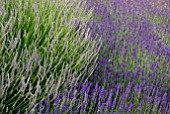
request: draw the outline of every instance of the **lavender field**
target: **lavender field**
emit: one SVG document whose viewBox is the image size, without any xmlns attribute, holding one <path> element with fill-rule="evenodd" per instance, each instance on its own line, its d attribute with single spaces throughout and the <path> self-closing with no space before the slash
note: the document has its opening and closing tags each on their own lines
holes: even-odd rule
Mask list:
<svg viewBox="0 0 170 114">
<path fill-rule="evenodd" d="M 0 0 L 0 114 L 170 114 L 170 0 L 88 0 L 84 1 L 72 0 Z"/>
</svg>

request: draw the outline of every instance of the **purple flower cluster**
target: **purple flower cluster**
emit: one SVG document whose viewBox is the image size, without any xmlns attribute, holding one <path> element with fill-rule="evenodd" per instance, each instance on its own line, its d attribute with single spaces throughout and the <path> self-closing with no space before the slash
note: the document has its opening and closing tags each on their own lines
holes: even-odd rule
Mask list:
<svg viewBox="0 0 170 114">
<path fill-rule="evenodd" d="M 46 113 L 50 112 L 54 114 L 68 113 L 72 114 L 76 114 L 83 113 L 83 114 L 90 113 L 101 113 L 99 114 L 108 113 L 152 113 L 159 112 L 163 114 L 167 113 L 168 114 L 170 111 L 170 106 L 169 108 L 170 103 L 169 98 L 170 100 L 170 92 L 164 87 L 163 89 L 159 84 L 155 85 L 146 81 L 143 81 L 143 82 L 139 84 L 131 82 L 130 82 L 126 85 L 125 85 L 118 83 L 113 87 L 108 90 L 103 86 L 99 86 L 98 82 L 97 84 L 92 83 L 84 84 L 80 83 L 78 88 L 72 90 L 73 93 L 77 92 L 74 97 L 74 95 L 70 94 L 69 97 L 66 94 L 68 91 L 61 93 L 55 100 L 54 107 L 53 105 L 53 110 L 49 111 L 50 108 L 47 101 L 43 101 L 43 102 L 39 104 L 39 110 L 38 112 L 43 114 Z M 65 99 L 64 103 L 63 99 Z"/>
</svg>

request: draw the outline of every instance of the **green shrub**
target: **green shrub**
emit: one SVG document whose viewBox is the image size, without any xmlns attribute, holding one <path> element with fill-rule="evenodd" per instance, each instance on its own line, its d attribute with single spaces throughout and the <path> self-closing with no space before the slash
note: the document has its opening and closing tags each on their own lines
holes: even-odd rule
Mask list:
<svg viewBox="0 0 170 114">
<path fill-rule="evenodd" d="M 21 113 L 31 110 L 32 114 L 38 103 L 47 98 L 52 94 L 55 98 L 62 89 L 69 88 L 73 85 L 76 85 L 78 81 L 86 81 L 93 71 L 96 66 L 96 61 L 98 52 L 100 48 L 100 40 L 97 41 L 92 39 L 90 35 L 90 29 L 86 25 L 91 17 L 91 11 L 85 13 L 85 3 L 76 1 L 66 0 L 12 0 L 8 1 L 6 0 L 2 0 L 0 4 L 0 67 L 0 113 L 16 113 L 19 108 L 21 109 Z"/>
</svg>

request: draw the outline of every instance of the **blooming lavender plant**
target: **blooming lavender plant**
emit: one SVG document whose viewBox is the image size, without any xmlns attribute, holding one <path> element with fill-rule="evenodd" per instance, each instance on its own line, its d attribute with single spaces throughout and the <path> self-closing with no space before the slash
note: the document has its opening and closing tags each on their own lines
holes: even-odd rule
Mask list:
<svg viewBox="0 0 170 114">
<path fill-rule="evenodd" d="M 99 82 L 100 85 L 105 87 L 108 90 L 113 89 L 117 83 L 121 83 L 123 86 L 122 88 L 124 92 L 122 93 L 120 92 L 118 97 L 116 97 L 117 93 L 113 96 L 117 99 L 116 103 L 113 103 L 115 108 L 111 109 L 116 113 L 127 113 L 134 108 L 134 113 L 166 113 L 160 109 L 161 98 L 165 91 L 169 91 L 169 87 L 170 87 L 168 83 L 169 79 L 169 69 L 170 61 L 169 57 L 170 49 L 167 45 L 169 42 L 168 34 L 168 30 L 156 23 L 151 22 L 156 20 L 153 20 L 147 16 L 152 14 L 151 18 L 154 15 L 159 16 L 153 13 L 157 12 L 157 13 L 161 14 L 160 10 L 156 10 L 152 5 L 150 6 L 147 2 L 141 1 L 118 1 L 106 0 L 105 3 L 99 0 L 91 1 L 89 0 L 89 6 L 94 5 L 96 6 L 94 10 L 95 15 L 92 24 L 88 25 L 93 28 L 94 34 L 97 33 L 106 39 L 101 48 L 99 56 L 99 64 L 90 80 L 92 82 Z M 132 85 L 139 85 L 145 82 L 151 84 L 149 83 L 153 83 L 156 87 L 146 91 L 143 93 L 145 86 L 139 87 L 136 97 L 134 92 L 130 92 L 132 88 L 128 85 L 130 81 Z M 148 92 L 153 90 L 157 89 L 161 95 L 154 94 L 146 95 Z M 147 107 L 146 99 L 150 99 L 148 100 L 152 103 Z M 142 109 L 140 106 L 140 111 L 137 111 L 137 105 L 142 106 Z M 155 102 L 151 102 L 151 99 L 155 99 Z M 108 107 L 104 110 L 108 113 Z M 98 110 L 102 105 L 100 102 Z M 150 11 L 149 13 L 145 12 L 146 10 Z M 156 26 L 157 28 L 155 30 L 155 24 L 157 24 Z M 163 21 L 158 22 L 163 24 Z M 166 25 L 169 25 L 165 20 Z M 169 100 L 165 103 L 168 104 Z M 154 104 L 157 102 L 158 105 Z M 154 2 L 152 0 L 151 4 Z M 164 36 L 166 32 L 166 36 L 162 37 Z M 123 98 L 123 100 L 118 100 Z M 103 113 L 102 111 L 98 113 Z M 153 96 L 150 98 L 148 97 Z M 168 2 L 165 3 L 168 4 Z M 155 10 L 155 12 L 152 11 Z"/>
<path fill-rule="evenodd" d="M 127 85 L 122 85 L 119 83 L 114 87 L 113 87 L 108 91 L 102 87 L 97 84 L 91 83 L 86 84 L 80 83 L 78 87 L 80 88 L 71 90 L 71 91 L 75 93 L 75 97 L 71 97 L 71 93 L 66 99 L 64 103 L 62 104 L 64 96 L 68 96 L 66 94 L 69 90 L 66 92 L 62 92 L 62 97 L 58 96 L 56 99 L 54 106 L 55 106 L 53 110 L 49 110 L 53 113 L 62 113 L 60 114 L 70 113 L 70 114 L 74 113 L 78 114 L 79 113 L 100 113 L 98 114 L 107 113 L 168 113 L 169 109 L 169 93 L 166 88 L 158 85 L 159 86 L 154 86 L 148 82 L 145 79 L 140 85 L 134 82 L 130 83 L 126 86 Z M 45 111 L 41 113 L 45 113 L 48 109 L 50 107 L 44 104 L 44 110 Z M 162 91 L 167 91 L 163 93 L 165 94 L 160 94 L 164 92 Z M 41 111 L 41 109 L 38 110 Z"/>
<path fill-rule="evenodd" d="M 104 42 L 100 51 L 98 63 L 99 63 L 94 74 L 90 78 L 89 82 L 92 82 L 88 87 L 81 83 L 72 91 L 76 91 L 74 96 L 75 100 L 73 108 L 67 109 L 69 100 L 65 100 L 66 103 L 59 103 L 61 107 L 55 109 L 61 112 L 58 113 L 63 113 L 68 111 L 68 113 L 100 113 L 98 114 L 108 113 L 112 114 L 113 113 L 140 113 L 169 113 L 169 84 L 168 85 L 169 77 L 169 54 L 168 48 L 166 48 L 163 42 L 160 42 L 162 38 L 157 32 L 155 32 L 154 26 L 150 19 L 147 18 L 147 15 L 143 14 L 142 9 L 139 8 L 128 6 L 129 4 L 123 4 L 122 5 L 123 1 L 114 1 L 106 0 L 106 4 L 112 3 L 111 10 L 110 12 L 102 1 L 89 1 L 89 5 L 95 5 L 94 14 L 95 12 L 94 19 L 89 25 L 93 31 L 93 36 L 97 34 L 105 38 L 105 42 Z M 133 5 L 140 4 L 138 0 L 134 3 L 129 5 Z M 149 9 L 148 5 L 143 3 L 142 5 Z M 62 97 L 59 97 L 61 102 L 63 98 L 63 94 Z M 100 9 L 97 7 L 102 7 Z M 135 8 L 137 10 L 135 13 Z M 57 101 L 58 104 L 58 98 Z"/>
<path fill-rule="evenodd" d="M 43 113 L 62 114 L 68 113 L 73 114 L 84 114 L 88 113 L 93 114 L 120 114 L 124 113 L 141 114 L 152 114 L 156 113 L 161 114 L 166 114 L 170 113 L 170 87 L 169 83 L 170 79 L 170 69 L 169 71 L 170 61 L 169 32 L 168 14 L 169 16 L 169 4 L 166 0 L 155 3 L 153 0 L 149 1 L 129 0 L 104 0 L 87 0 L 87 7 L 86 11 L 94 7 L 92 18 L 88 17 L 86 21 L 81 18 L 82 14 L 70 8 L 75 7 L 75 4 L 70 1 L 63 1 L 61 7 L 57 7 L 57 14 L 51 12 L 46 15 L 40 12 L 40 22 L 46 24 L 48 29 L 44 29 L 43 24 L 40 24 L 41 28 L 40 31 L 35 26 L 35 30 L 39 31 L 38 34 L 34 32 L 27 35 L 29 25 L 27 22 L 35 23 L 26 19 L 21 22 L 26 23 L 26 27 L 20 25 L 19 28 L 27 32 L 21 31 L 19 35 L 23 39 L 21 43 L 17 41 L 16 45 L 23 48 L 18 49 L 22 57 L 12 56 L 13 52 L 8 49 L 15 40 L 9 40 L 9 43 L 5 41 L 1 40 L 2 50 L 3 50 L 1 60 L 3 60 L 2 64 L 5 68 L 1 71 L 3 75 L 7 75 L 7 81 L 1 81 L 7 90 L 1 87 L 6 93 L 3 97 L 3 111 L 9 111 L 8 106 L 10 101 L 15 101 L 11 106 L 15 106 L 16 112 L 20 113 L 24 109 L 29 113 L 35 112 L 45 114 Z M 44 8 L 36 4 L 33 4 L 33 12 L 38 12 L 37 8 L 44 9 L 47 7 L 53 9 L 53 5 L 46 2 Z M 19 46 L 25 44 L 27 38 L 31 37 L 34 33 L 37 37 L 41 36 L 39 40 L 34 39 L 29 41 L 25 47 Z M 54 20 L 57 19 L 59 28 L 51 27 L 50 20 Z M 104 41 L 101 47 L 100 51 L 98 50 L 100 46 L 96 40 L 100 41 L 99 37 L 102 37 Z M 24 103 L 31 103 L 26 107 L 19 106 L 23 103 L 17 104 L 24 99 Z M 8 32 L 5 34 L 0 34 L 7 39 L 7 35 L 10 39 L 14 38 Z M 97 60 L 98 64 L 94 72 L 92 72 L 95 67 L 95 63 L 98 52 L 99 51 L 99 59 Z M 92 31 L 92 38 L 88 37 L 88 26 Z M 9 13 L 5 13 L 8 8 L 4 7 L 1 12 L 1 14 L 11 14 Z M 5 28 L 3 23 L 1 29 L 5 31 L 8 30 L 8 26 Z M 8 79 L 13 79 L 13 85 L 8 84 Z M 0 20 L 10 20 L 9 15 Z M 5 100 L 13 95 L 17 95 L 10 100 Z M 25 59 L 31 54 L 33 59 Z M 29 76 L 31 70 L 35 77 Z M 26 63 L 34 68 L 25 67 Z M 51 30 L 56 31 L 51 37 Z M 88 16 L 84 11 L 82 16 Z M 30 15 L 34 17 L 34 14 L 29 11 Z M 52 15 L 60 17 L 54 19 Z M 45 36 L 46 33 L 50 33 L 47 38 Z M 19 78 L 10 78 L 16 75 Z M 58 40 L 55 39 L 54 35 L 57 35 Z M 67 25 L 74 22 L 73 26 Z M 59 11 L 63 8 L 65 12 Z M 16 22 L 13 26 L 17 28 Z M 76 7 L 81 7 L 81 3 Z M 14 66 L 9 66 L 10 62 Z M 42 72 L 37 66 L 42 68 Z M 12 70 L 14 75 L 10 75 Z M 22 90 L 17 84 L 22 86 Z M 68 45 L 61 47 L 66 43 Z M 42 21 L 43 18 L 48 19 Z M 14 94 L 14 92 L 18 92 L 18 94 Z M 19 75 L 26 75 L 25 77 Z M 12 4 L 10 7 L 14 7 Z M 44 39 L 41 39 L 42 35 Z M 34 48 L 36 44 L 38 46 Z M 19 89 L 21 93 L 17 91 Z"/>
</svg>

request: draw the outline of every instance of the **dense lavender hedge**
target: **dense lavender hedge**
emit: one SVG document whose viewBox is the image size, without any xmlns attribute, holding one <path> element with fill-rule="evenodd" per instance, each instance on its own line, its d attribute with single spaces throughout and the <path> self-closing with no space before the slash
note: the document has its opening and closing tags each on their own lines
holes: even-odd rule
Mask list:
<svg viewBox="0 0 170 114">
<path fill-rule="evenodd" d="M 64 26 L 64 27 L 73 33 L 80 27 L 90 28 L 90 33 L 88 42 L 84 42 L 84 34 L 88 33 L 85 28 L 85 33 L 81 28 L 82 38 L 79 40 L 83 42 L 82 47 L 87 46 L 86 50 L 92 50 L 86 55 L 90 55 L 90 52 L 94 52 L 94 56 L 85 58 L 84 57 L 82 52 L 77 50 L 76 41 L 70 44 L 74 50 L 76 55 L 82 57 L 82 55 L 86 62 L 75 68 L 74 65 L 70 69 L 76 69 L 77 73 L 82 74 L 77 80 L 76 75 L 72 78 L 68 78 L 63 84 L 62 89 L 57 90 L 57 94 L 44 94 L 40 93 L 36 103 L 30 100 L 28 107 L 27 113 L 31 113 L 30 110 L 33 106 L 34 112 L 44 114 L 44 113 L 61 114 L 130 114 L 169 114 L 170 112 L 170 53 L 170 11 L 170 4 L 168 0 L 148 0 L 86 0 L 88 1 L 82 5 L 86 6 L 86 12 L 93 8 L 92 17 L 85 20 L 82 18 L 81 22 L 70 27 Z M 25 111 L 27 107 L 22 108 L 22 101 L 26 102 L 22 94 L 18 93 L 18 100 L 13 100 L 14 104 L 9 106 L 14 106 L 15 112 L 20 113 Z M 10 74 L 12 70 L 8 66 L 9 63 L 2 58 L 0 59 L 4 61 L 0 63 L 5 67 L 4 72 L 0 71 L 2 79 L 6 74 L 9 79 L 13 79 Z M 9 55 L 13 53 L 7 50 L 9 45 L 8 43 L 4 44 L 2 39 L 6 34 L 0 34 L 1 41 L 0 45 L 5 45 L 5 53 L 2 57 L 10 59 Z M 8 90 L 9 86 L 0 86 L 6 94 L 12 95 L 12 89 Z M 44 86 L 42 82 L 39 87 L 47 88 L 60 83 L 57 78 L 56 84 L 50 83 Z M 3 110 L 7 110 L 10 101 L 1 102 Z M 70 53 L 65 55 L 60 49 L 55 53 L 61 53 L 60 57 L 70 57 Z M 66 59 L 61 61 L 62 66 L 68 66 L 65 64 Z M 42 57 L 48 53 L 40 50 Z M 36 83 L 34 87 L 34 81 L 27 82 L 33 84 L 33 88 L 36 89 Z M 64 73 L 65 71 L 60 69 L 55 72 Z M 16 82 L 12 80 L 16 83 L 24 78 L 16 78 Z M 68 8 L 61 10 L 62 13 L 67 12 Z M 6 99 L 5 95 L 1 94 L 1 99 Z M 98 50 L 100 47 L 99 42 L 103 42 L 98 54 Z M 51 46 L 44 44 L 47 50 Z M 21 102 L 17 108 L 15 102 Z M 76 31 L 74 38 L 79 38 Z M 48 67 L 50 64 L 44 64 L 43 67 Z M 68 71 L 70 74 L 66 76 L 72 76 L 72 72 Z M 42 78 L 35 80 L 36 81 L 41 82 Z M 6 80 L 3 85 L 9 85 Z M 81 67 L 85 68 L 85 72 L 82 71 Z M 52 76 L 55 74 L 53 69 L 52 72 L 51 70 Z M 97 66 L 95 69 L 95 60 L 97 62 Z M 14 69 L 16 77 L 18 73 Z M 22 75 L 28 76 L 24 72 Z M 69 66 L 72 62 L 68 61 Z M 45 22 L 50 25 L 51 22 Z M 67 22 L 63 22 L 64 25 L 68 23 Z M 90 77 L 85 79 L 84 76 Z M 84 17 L 89 13 L 85 13 Z M 11 36 L 7 34 L 7 36 L 11 38 Z M 67 41 L 70 37 L 66 37 Z M 16 86 L 16 91 L 19 89 Z M 61 33 L 57 31 L 56 34 Z M 93 44 L 95 46 L 88 46 Z M 26 61 L 20 57 L 21 60 Z M 36 59 L 35 62 L 39 60 L 40 59 Z M 88 69 L 91 65 L 90 71 Z M 80 15 L 82 10 L 79 11 Z M 63 19 L 67 18 L 66 15 Z M 47 80 L 43 78 L 45 82 Z M 88 61 L 90 58 L 91 62 Z M 41 28 L 40 30 L 45 30 Z"/>
<path fill-rule="evenodd" d="M 105 90 L 110 91 L 110 90 L 114 91 L 111 100 L 110 108 L 102 108 L 105 113 L 148 113 L 146 114 L 155 113 L 170 113 L 170 87 L 169 83 L 170 77 L 170 52 L 169 19 L 170 21 L 169 12 L 169 2 L 164 0 L 163 5 L 162 10 L 153 6 L 149 5 L 149 1 L 127 0 L 127 2 L 122 0 L 107 0 L 103 2 L 99 0 L 91 1 L 89 0 L 89 5 L 91 6 L 95 5 L 94 14 L 95 14 L 93 23 L 88 25 L 92 28 L 94 35 L 96 32 L 105 39 L 105 41 L 100 52 L 100 56 L 98 62 L 99 64 L 94 74 L 89 81 L 99 83 L 100 86 L 105 88 Z M 96 110 L 101 110 L 102 104 L 101 102 L 99 106 Z M 107 106 L 107 99 L 102 103 Z M 156 4 L 153 0 L 150 4 Z M 120 89 L 113 89 L 117 87 Z M 108 98 L 106 93 L 105 97 Z M 104 113 L 103 111 L 98 113 Z M 166 7 L 163 6 L 166 4 Z"/>
<path fill-rule="evenodd" d="M 92 30 L 92 36 L 100 35 L 103 38 L 104 42 L 101 48 L 98 61 L 98 65 L 94 73 L 90 78 L 88 83 L 86 84 L 79 83 L 78 87 L 76 86 L 72 93 L 77 92 L 77 94 L 70 94 L 70 97 L 66 97 L 69 99 L 76 99 L 74 103 L 74 108 L 70 109 L 68 107 L 67 101 L 62 109 L 56 108 L 56 112 L 52 113 L 63 113 L 68 111 L 68 113 L 98 114 L 114 114 L 124 114 L 128 113 L 137 114 L 152 114 L 156 113 L 165 114 L 170 114 L 170 71 L 169 69 L 170 65 L 170 61 L 169 24 L 169 14 L 168 10 L 169 6 L 167 1 L 162 2 L 162 6 L 158 1 L 159 4 L 153 4 L 155 1 L 149 1 L 149 3 L 145 1 L 139 1 L 135 0 L 126 2 L 118 0 L 108 0 L 104 1 L 96 0 L 92 1 L 88 0 L 88 4 L 89 8 L 95 6 L 93 17 L 94 17 L 88 25 Z M 62 99 L 59 95 L 56 99 L 56 106 L 62 105 L 58 101 Z M 158 5 L 158 8 L 153 6 Z M 160 7 L 162 7 L 162 11 Z"/>
</svg>

